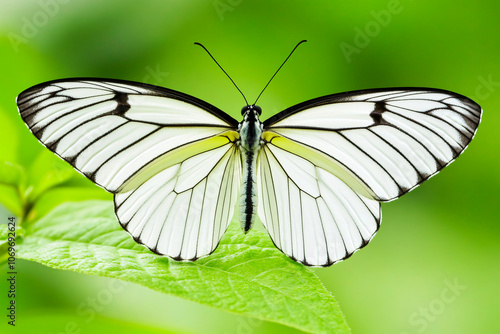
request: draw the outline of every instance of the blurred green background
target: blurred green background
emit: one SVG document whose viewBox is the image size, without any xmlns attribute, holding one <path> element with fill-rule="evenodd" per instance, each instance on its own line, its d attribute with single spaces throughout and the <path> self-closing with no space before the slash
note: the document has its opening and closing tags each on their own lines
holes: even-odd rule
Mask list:
<svg viewBox="0 0 500 334">
<path fill-rule="evenodd" d="M 17 113 L 15 98 L 23 89 L 47 80 L 79 76 L 114 78 L 146 82 L 181 91 L 205 100 L 238 118 L 243 100 L 230 82 L 195 42 L 204 43 L 252 102 L 293 46 L 302 38 L 310 41 L 300 47 L 260 99 L 264 119 L 294 104 L 323 95 L 357 89 L 402 86 L 421 86 L 447 89 L 471 97 L 484 108 L 484 116 L 477 135 L 464 155 L 432 180 L 395 202 L 383 205 L 384 220 L 381 229 L 369 246 L 346 261 L 328 268 L 314 270 L 339 302 L 354 333 L 499 333 L 500 231 L 499 117 L 500 97 L 499 2 L 451 0 L 437 1 L 279 1 L 218 0 L 204 1 L 88 1 L 66 0 L 14 1 L 0 0 L 0 161 L 13 161 L 29 169 L 40 156 L 54 159 L 27 130 Z M 50 269 L 38 264 L 18 261 L 18 324 L 13 333 L 78 333 L 108 333 L 113 330 L 129 333 L 293 333 L 298 331 L 276 324 L 249 319 L 165 295 L 131 284 L 124 284 L 123 290 L 109 298 L 103 298 L 113 280 Z M 1 316 L 0 333 L 11 329 L 6 324 L 6 268 L 2 267 L 0 288 Z M 88 187 L 82 198 L 111 198 L 104 191 L 87 183 L 82 177 L 80 182 Z M 2 187 L 2 201 L 16 201 Z M 0 207 L 1 223 L 6 223 L 7 209 Z"/>
</svg>

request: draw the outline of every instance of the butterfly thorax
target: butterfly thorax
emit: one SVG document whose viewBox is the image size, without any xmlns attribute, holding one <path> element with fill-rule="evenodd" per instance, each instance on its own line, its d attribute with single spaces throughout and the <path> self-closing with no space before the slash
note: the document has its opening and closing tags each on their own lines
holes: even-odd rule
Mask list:
<svg viewBox="0 0 500 334">
<path fill-rule="evenodd" d="M 244 150 L 249 151 L 254 151 L 260 149 L 260 143 L 262 132 L 262 124 L 259 119 L 260 113 L 261 112 L 259 107 L 250 106 L 243 108 L 242 113 L 244 117 L 243 121 L 239 125 L 240 145 Z"/>
<path fill-rule="evenodd" d="M 261 146 L 262 124 L 259 119 L 262 110 L 256 106 L 247 106 L 242 109 L 243 120 L 239 125 L 238 129 L 240 137 L 240 148 L 242 155 L 243 175 L 239 209 L 240 209 L 240 221 L 242 229 L 247 233 L 252 227 L 255 219 L 257 206 L 256 171 L 256 166 L 257 156 Z"/>
</svg>

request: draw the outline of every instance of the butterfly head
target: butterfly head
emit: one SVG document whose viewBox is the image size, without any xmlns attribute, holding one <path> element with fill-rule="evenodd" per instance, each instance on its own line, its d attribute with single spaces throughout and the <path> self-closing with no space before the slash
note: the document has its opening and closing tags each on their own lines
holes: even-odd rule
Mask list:
<svg viewBox="0 0 500 334">
<path fill-rule="evenodd" d="M 241 111 L 241 114 L 244 116 L 253 114 L 252 115 L 258 116 L 257 117 L 257 118 L 261 115 L 262 111 L 262 110 L 259 106 L 253 105 L 248 105 L 244 107 L 243 107 Z"/>
</svg>

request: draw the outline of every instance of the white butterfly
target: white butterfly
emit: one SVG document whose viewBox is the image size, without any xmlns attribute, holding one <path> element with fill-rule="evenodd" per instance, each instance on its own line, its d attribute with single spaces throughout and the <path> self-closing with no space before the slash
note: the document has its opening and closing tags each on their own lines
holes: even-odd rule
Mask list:
<svg viewBox="0 0 500 334">
<path fill-rule="evenodd" d="M 454 160 L 473 138 L 481 118 L 481 107 L 466 97 L 444 90 L 424 88 L 396 88 L 355 91 L 316 98 L 291 107 L 264 121 L 260 122 L 261 107 L 248 105 L 242 109 L 243 120 L 239 122 L 207 102 L 173 90 L 141 83 L 106 79 L 75 78 L 47 82 L 28 89 L 20 94 L 17 100 L 20 115 L 40 142 L 98 185 L 114 194 L 116 216 L 125 230 L 137 241 L 156 253 L 178 260 L 195 260 L 213 252 L 226 230 L 238 202 L 242 229 L 246 232 L 250 230 L 257 214 L 264 224 L 276 246 L 289 257 L 306 265 L 327 266 L 346 258 L 368 243 L 379 228 L 381 218 L 380 203 L 393 200 L 410 191 Z"/>
</svg>

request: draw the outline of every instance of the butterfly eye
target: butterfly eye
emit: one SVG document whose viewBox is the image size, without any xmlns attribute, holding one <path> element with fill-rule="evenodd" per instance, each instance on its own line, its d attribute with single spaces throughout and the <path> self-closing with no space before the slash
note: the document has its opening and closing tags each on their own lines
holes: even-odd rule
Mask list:
<svg viewBox="0 0 500 334">
<path fill-rule="evenodd" d="M 249 110 L 255 110 L 259 116 L 261 115 L 262 111 L 260 107 L 259 106 L 251 105 L 250 106 L 246 106 L 242 108 L 241 113 L 241 115 L 245 115 L 246 111 Z"/>
<path fill-rule="evenodd" d="M 259 106 L 255 106 L 254 104 L 253 109 L 255 109 L 260 117 L 261 113 L 262 115 L 262 110 Z"/>
<path fill-rule="evenodd" d="M 246 111 L 250 109 L 250 106 L 244 106 L 241 110 L 241 115 L 245 115 Z"/>
</svg>

